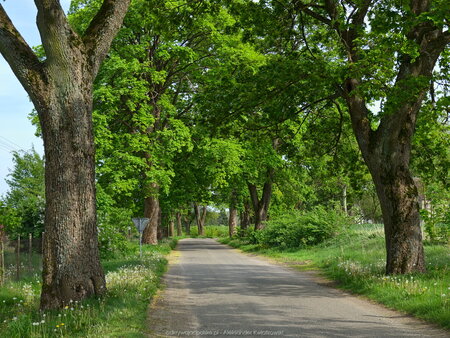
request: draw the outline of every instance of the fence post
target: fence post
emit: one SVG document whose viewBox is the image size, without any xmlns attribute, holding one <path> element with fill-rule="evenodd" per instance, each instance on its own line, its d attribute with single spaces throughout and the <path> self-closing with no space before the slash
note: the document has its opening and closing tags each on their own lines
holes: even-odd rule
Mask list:
<svg viewBox="0 0 450 338">
<path fill-rule="evenodd" d="M 29 258 L 28 256 L 29 262 L 29 270 L 31 273 L 32 269 L 32 233 L 29 233 Z"/>
<path fill-rule="evenodd" d="M 4 283 L 4 274 L 5 270 L 4 255 L 4 251 L 3 236 L 1 236 L 0 239 L 0 285 L 3 285 Z"/>
<path fill-rule="evenodd" d="M 16 279 L 19 280 L 20 280 L 20 238 L 21 240 L 20 235 L 19 235 L 16 242 Z"/>
</svg>

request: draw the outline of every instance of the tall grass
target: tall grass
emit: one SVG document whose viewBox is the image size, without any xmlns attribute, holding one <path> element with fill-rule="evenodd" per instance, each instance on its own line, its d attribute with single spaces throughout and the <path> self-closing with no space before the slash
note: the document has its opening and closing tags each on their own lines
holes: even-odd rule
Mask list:
<svg viewBox="0 0 450 338">
<path fill-rule="evenodd" d="M 300 270 L 320 270 L 326 276 L 338 282 L 339 287 L 367 297 L 395 309 L 400 310 L 450 329 L 450 249 L 448 245 L 425 245 L 425 252 L 427 264 L 427 272 L 423 274 L 414 274 L 391 276 L 385 276 L 385 246 L 383 229 L 381 225 L 366 225 L 353 225 L 337 236 L 317 246 L 293 250 L 282 250 L 274 248 L 265 249 L 250 243 L 244 239 L 222 239 L 221 242 L 240 248 L 245 251 L 253 251 L 274 258 Z"/>
<path fill-rule="evenodd" d="M 143 259 L 139 260 L 139 248 L 135 245 L 133 252 L 126 256 L 101 262 L 105 269 L 108 293 L 100 299 L 91 299 L 81 302 L 73 302 L 60 311 L 48 311 L 42 312 L 38 310 L 40 286 L 40 276 L 9 283 L 0 289 L 0 337 L 98 337 L 113 336 L 140 337 L 144 336 L 146 315 L 146 310 L 151 298 L 155 293 L 159 285 L 159 280 L 165 269 L 167 262 L 164 256 L 174 247 L 176 241 L 167 241 L 157 246 L 144 246 Z"/>
<path fill-rule="evenodd" d="M 195 238 L 199 237 L 208 238 L 218 238 L 225 237 L 229 236 L 228 230 L 229 231 L 227 226 L 205 226 L 204 229 L 204 233 L 206 233 L 202 236 L 198 236 L 198 230 L 197 226 L 192 226 L 190 229 L 190 237 Z"/>
</svg>

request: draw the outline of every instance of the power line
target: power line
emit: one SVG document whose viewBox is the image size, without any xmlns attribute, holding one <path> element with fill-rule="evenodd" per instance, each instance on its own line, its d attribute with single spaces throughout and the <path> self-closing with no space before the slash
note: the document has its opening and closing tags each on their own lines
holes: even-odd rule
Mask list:
<svg viewBox="0 0 450 338">
<path fill-rule="evenodd" d="M 0 150 L 2 150 L 8 153 L 9 154 L 11 154 L 12 150 L 9 148 L 5 147 L 0 144 Z"/>
<path fill-rule="evenodd" d="M 0 144 L 2 144 L 8 147 L 13 149 L 14 150 L 20 150 L 21 148 L 21 146 L 10 140 L 0 135 Z"/>
</svg>

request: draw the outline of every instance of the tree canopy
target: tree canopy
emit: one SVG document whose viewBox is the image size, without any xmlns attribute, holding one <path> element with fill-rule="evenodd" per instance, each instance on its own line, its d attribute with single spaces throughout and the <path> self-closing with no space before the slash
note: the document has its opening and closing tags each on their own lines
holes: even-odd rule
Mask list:
<svg viewBox="0 0 450 338">
<path fill-rule="evenodd" d="M 125 8 L 111 28 L 106 18 L 114 16 L 106 7 L 120 2 L 109 0 L 73 0 L 67 21 L 57 17 L 71 33 L 62 40 L 83 62 L 63 72 L 81 80 L 86 67 L 93 73 L 73 86 L 62 83 L 67 90 L 52 96 L 60 109 L 66 107 L 58 99 L 68 92 L 78 94 L 71 102 L 71 108 L 55 125 L 46 103 L 35 89 L 47 78 L 24 76 L 24 71 L 41 72 L 41 67 L 58 74 L 62 56 L 45 16 L 48 1 L 41 0 L 39 25 L 42 29 L 44 54 L 24 61 L 28 66 L 23 70 L 6 47 L 1 48 L 37 106 L 46 145 L 46 171 L 59 170 L 69 175 L 58 163 L 56 140 L 65 139 L 69 153 L 78 153 L 78 160 L 89 157 L 85 172 L 90 179 L 89 197 L 98 205 L 98 221 L 94 216 L 94 205 L 89 225 L 99 224 L 105 236 L 123 237 L 128 218 L 142 215 L 152 220 L 144 233 L 144 242 L 154 245 L 175 218 L 187 227 L 196 218 L 200 234 L 206 219 L 207 206 L 228 210 L 231 237 L 249 230 L 250 222 L 255 230 L 262 229 L 271 217 L 290 215 L 296 219 L 312 210 L 337 209 L 358 221 L 383 222 L 385 229 L 387 274 L 421 272 L 425 270 L 422 240 L 421 221 L 425 223 L 426 235 L 433 240 L 447 240 L 450 232 L 449 197 L 450 139 L 449 60 L 448 1 L 435 0 L 335 1 L 260 0 L 204 1 L 134 0 L 128 9 L 120 29 Z M 12 209 L 9 222 L 19 224 L 23 220 L 18 201 L 26 196 L 14 197 L 19 178 L 10 182 L 11 191 L 3 203 Z M 4 12 L 0 11 L 0 38 L 31 56 L 21 39 L 12 40 L 9 34 L 15 33 Z M 71 122 L 78 119 L 76 102 L 86 102 L 82 136 Z M 71 160 L 75 184 L 86 184 Z M 99 40 L 104 29 L 110 29 L 108 36 L 111 48 Z M 47 191 L 53 191 L 48 185 L 61 183 L 48 173 Z M 47 199 L 55 201 L 56 195 L 47 195 Z M 95 139 L 95 181 L 93 156 Z"/>
</svg>

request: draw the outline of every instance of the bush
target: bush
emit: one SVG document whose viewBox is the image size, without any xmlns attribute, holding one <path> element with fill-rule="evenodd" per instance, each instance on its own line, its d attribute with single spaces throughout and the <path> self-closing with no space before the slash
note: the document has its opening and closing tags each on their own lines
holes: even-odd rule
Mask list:
<svg viewBox="0 0 450 338">
<path fill-rule="evenodd" d="M 106 211 L 101 209 L 98 210 L 98 237 L 100 254 L 102 258 L 109 258 L 113 257 L 117 254 L 121 255 L 129 252 L 129 245 L 127 237 L 128 229 L 130 226 L 134 233 L 138 233 L 132 224 L 130 211 L 120 208 L 110 208 Z"/>
<path fill-rule="evenodd" d="M 348 223 L 348 219 L 342 213 L 333 210 L 329 211 L 319 207 L 311 211 L 305 212 L 293 211 L 272 219 L 266 223 L 266 227 L 263 229 L 254 233 L 254 237 L 257 243 L 263 246 L 268 247 L 295 248 L 311 245 L 316 245 L 335 235 L 344 225 Z"/>
</svg>

